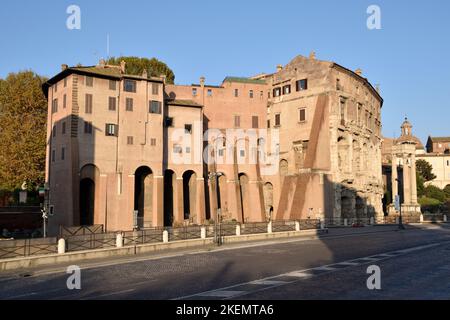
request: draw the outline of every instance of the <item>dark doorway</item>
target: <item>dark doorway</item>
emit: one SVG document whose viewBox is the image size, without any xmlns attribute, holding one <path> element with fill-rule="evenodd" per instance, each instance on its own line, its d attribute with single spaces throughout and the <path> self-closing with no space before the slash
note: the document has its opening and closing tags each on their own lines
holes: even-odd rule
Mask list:
<svg viewBox="0 0 450 320">
<path fill-rule="evenodd" d="M 183 200 L 184 220 L 188 220 L 195 215 L 196 187 L 196 182 L 197 178 L 194 171 L 189 170 L 183 174 Z"/>
<path fill-rule="evenodd" d="M 138 228 L 150 227 L 152 224 L 152 214 L 153 192 L 153 177 L 152 172 L 150 168 L 144 166 L 137 169 L 135 173 L 135 191 L 134 206 L 134 210 L 138 211 L 137 224 Z"/>
<path fill-rule="evenodd" d="M 94 181 L 88 178 L 80 180 L 80 226 L 92 226 L 94 223 L 95 197 L 95 185 Z"/>
<path fill-rule="evenodd" d="M 174 186 L 173 181 L 175 178 L 175 173 L 171 170 L 166 170 L 164 174 L 164 226 L 170 227 L 173 226 L 173 195 L 174 191 L 173 184 Z"/>
</svg>

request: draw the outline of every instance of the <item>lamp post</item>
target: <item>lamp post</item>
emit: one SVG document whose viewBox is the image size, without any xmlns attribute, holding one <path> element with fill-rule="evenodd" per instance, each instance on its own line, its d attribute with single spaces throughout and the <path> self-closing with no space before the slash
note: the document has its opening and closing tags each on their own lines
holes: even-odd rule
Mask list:
<svg viewBox="0 0 450 320">
<path fill-rule="evenodd" d="M 403 224 L 402 217 L 402 211 L 400 197 L 399 195 L 396 195 L 395 200 L 396 209 L 398 209 L 399 213 L 399 229 L 401 230 L 405 230 L 405 228 Z M 394 180 L 398 183 L 400 181 L 397 179 Z"/>
</svg>

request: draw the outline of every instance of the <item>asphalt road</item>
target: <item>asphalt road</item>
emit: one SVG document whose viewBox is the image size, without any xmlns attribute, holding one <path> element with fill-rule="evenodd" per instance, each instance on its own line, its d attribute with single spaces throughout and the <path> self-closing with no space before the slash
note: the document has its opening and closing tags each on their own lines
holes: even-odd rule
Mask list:
<svg viewBox="0 0 450 320">
<path fill-rule="evenodd" d="M 231 245 L 217 249 L 210 248 L 148 256 L 86 262 L 79 265 L 81 269 L 81 290 L 68 290 L 66 283 L 69 276 L 66 272 L 66 266 L 56 266 L 17 272 L 0 274 L 0 299 L 185 299 L 189 300 L 220 299 L 270 300 L 277 299 L 450 299 L 450 225 L 426 225 L 411 227 L 405 231 L 397 231 L 395 227 L 373 227 L 357 229 L 332 229 L 327 236 L 314 240 L 303 238 Z M 366 283 L 368 278 L 367 269 L 371 265 L 379 266 L 381 273 L 381 290 L 368 290 Z"/>
</svg>

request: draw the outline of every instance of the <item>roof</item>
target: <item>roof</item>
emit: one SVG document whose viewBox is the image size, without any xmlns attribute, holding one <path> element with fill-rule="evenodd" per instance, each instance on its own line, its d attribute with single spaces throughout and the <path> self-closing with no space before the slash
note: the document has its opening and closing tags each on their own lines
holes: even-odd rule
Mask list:
<svg viewBox="0 0 450 320">
<path fill-rule="evenodd" d="M 202 108 L 203 106 L 199 104 L 194 101 L 190 100 L 182 100 L 177 99 L 173 100 L 167 100 L 167 104 L 170 105 L 180 106 L 187 107 Z"/>
<path fill-rule="evenodd" d="M 262 85 L 266 84 L 266 82 L 265 80 L 261 80 L 253 79 L 242 77 L 227 77 L 222 81 L 224 82 L 228 82 L 243 83 L 254 84 L 258 84 Z"/>
<path fill-rule="evenodd" d="M 416 145 L 416 149 L 424 149 L 424 147 L 420 139 L 415 136 L 411 135 L 404 135 L 395 140 L 395 144 L 403 144 L 405 143 L 414 144 Z"/>
<path fill-rule="evenodd" d="M 434 142 L 450 142 L 450 137 L 429 137 L 430 140 Z"/>
</svg>

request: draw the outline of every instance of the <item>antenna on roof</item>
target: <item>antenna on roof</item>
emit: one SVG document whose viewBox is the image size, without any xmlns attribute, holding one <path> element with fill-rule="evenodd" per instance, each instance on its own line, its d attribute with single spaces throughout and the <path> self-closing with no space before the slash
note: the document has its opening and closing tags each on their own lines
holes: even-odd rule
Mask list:
<svg viewBox="0 0 450 320">
<path fill-rule="evenodd" d="M 110 57 L 110 37 L 108 32 L 107 36 L 106 45 L 107 58 L 109 59 Z"/>
</svg>

